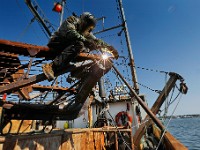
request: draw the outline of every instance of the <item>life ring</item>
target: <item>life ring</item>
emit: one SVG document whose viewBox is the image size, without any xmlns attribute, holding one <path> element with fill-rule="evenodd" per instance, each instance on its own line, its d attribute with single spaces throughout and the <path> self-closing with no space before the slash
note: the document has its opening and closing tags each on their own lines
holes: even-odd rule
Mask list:
<svg viewBox="0 0 200 150">
<path fill-rule="evenodd" d="M 123 126 L 127 127 L 131 125 L 132 123 L 132 118 L 129 113 L 125 112 L 126 111 L 122 111 L 118 113 L 115 117 L 115 119 L 117 126 Z"/>
</svg>

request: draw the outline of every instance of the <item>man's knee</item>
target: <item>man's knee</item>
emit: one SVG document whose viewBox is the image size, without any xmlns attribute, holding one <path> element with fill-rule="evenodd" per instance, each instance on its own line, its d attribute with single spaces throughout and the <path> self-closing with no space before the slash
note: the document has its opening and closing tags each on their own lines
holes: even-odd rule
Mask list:
<svg viewBox="0 0 200 150">
<path fill-rule="evenodd" d="M 82 51 L 84 51 L 82 50 L 86 47 L 84 47 L 84 43 L 80 41 L 76 41 L 78 42 L 74 43 L 74 45 L 71 45 L 67 47 L 63 50 L 62 54 L 67 55 L 76 55 Z"/>
<path fill-rule="evenodd" d="M 75 50 L 78 52 L 82 51 L 84 48 L 85 47 L 83 42 L 81 41 L 77 41 L 74 45 Z"/>
</svg>

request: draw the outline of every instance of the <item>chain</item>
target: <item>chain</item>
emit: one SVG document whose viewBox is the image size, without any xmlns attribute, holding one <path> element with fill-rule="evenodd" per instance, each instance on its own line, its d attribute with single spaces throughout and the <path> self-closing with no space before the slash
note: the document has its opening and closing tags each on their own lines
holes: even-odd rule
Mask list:
<svg viewBox="0 0 200 150">
<path fill-rule="evenodd" d="M 159 94 L 161 91 L 160 90 L 156 90 L 151 88 L 147 86 L 137 82 L 139 85 L 150 90 Z"/>
<path fill-rule="evenodd" d="M 138 66 L 132 66 L 135 68 L 144 70 L 154 72 L 161 73 L 165 73 L 163 74 L 168 75 L 169 73 L 169 72 L 157 70 L 155 69 L 146 68 Z M 137 82 L 139 85 L 150 90 L 159 94 L 161 91 L 160 90 L 156 90 L 151 88 L 147 86 Z"/>
<path fill-rule="evenodd" d="M 109 35 L 108 35 L 100 37 L 100 39 L 108 38 L 109 37 L 113 37 L 117 35 L 118 34 L 111 34 Z"/>
<path fill-rule="evenodd" d="M 163 71 L 152 69 L 142 67 L 136 66 L 134 66 L 132 67 L 136 68 L 144 70 L 153 72 L 157 72 L 162 73 L 169 74 L 169 72 Z"/>
</svg>

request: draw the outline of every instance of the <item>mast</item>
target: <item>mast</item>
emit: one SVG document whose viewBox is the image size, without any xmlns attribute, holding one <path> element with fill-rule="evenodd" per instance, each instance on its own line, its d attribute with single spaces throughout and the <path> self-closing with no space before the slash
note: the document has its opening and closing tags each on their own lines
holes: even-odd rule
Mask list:
<svg viewBox="0 0 200 150">
<path fill-rule="evenodd" d="M 134 59 L 133 55 L 132 50 L 130 39 L 129 33 L 128 30 L 127 22 L 126 22 L 124 10 L 122 4 L 122 0 L 118 0 L 120 11 L 120 13 L 121 15 L 124 28 L 125 35 L 127 44 L 128 51 L 129 53 L 130 67 L 132 75 L 132 79 L 134 87 L 136 92 L 139 93 L 139 88 L 137 83 L 137 79 L 136 70 L 134 66 Z"/>
</svg>

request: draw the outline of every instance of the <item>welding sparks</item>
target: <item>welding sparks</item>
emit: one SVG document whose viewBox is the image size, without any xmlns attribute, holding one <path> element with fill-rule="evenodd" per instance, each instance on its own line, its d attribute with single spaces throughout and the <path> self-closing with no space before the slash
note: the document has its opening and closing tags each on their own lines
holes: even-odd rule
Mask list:
<svg viewBox="0 0 200 150">
<path fill-rule="evenodd" d="M 103 55 L 102 53 L 102 57 L 104 60 L 108 59 L 108 55 L 104 53 Z"/>
</svg>

